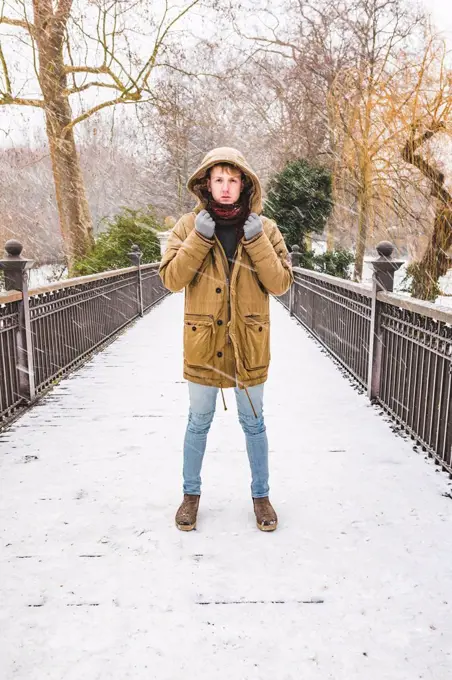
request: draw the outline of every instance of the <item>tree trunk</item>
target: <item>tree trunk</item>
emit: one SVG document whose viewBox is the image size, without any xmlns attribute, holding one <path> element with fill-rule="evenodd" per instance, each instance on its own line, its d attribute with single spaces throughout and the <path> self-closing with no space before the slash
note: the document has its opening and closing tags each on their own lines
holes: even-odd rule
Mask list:
<svg viewBox="0 0 452 680">
<path fill-rule="evenodd" d="M 93 243 L 93 228 L 78 155 L 72 129 L 63 136 L 60 131 L 65 127 L 61 123 L 66 117 L 64 109 L 69 107 L 67 102 L 54 102 L 50 112 L 46 105 L 46 125 L 49 143 L 60 222 L 70 269 L 75 260 L 86 255 Z"/>
<path fill-rule="evenodd" d="M 326 248 L 327 252 L 332 252 L 334 251 L 335 241 L 335 237 L 334 228 L 331 218 L 328 222 L 327 226 L 326 237 Z"/>
<path fill-rule="evenodd" d="M 335 118 L 329 105 L 327 108 L 328 131 L 329 143 L 329 151 L 332 161 L 332 191 L 335 203 L 337 199 L 337 184 L 338 171 L 339 145 L 337 141 L 336 126 Z M 331 214 L 326 225 L 326 250 L 330 253 L 334 251 L 335 245 L 335 228 Z M 328 80 L 327 101 L 330 101 L 334 79 L 332 76 Z"/>
<path fill-rule="evenodd" d="M 366 178 L 364 174 L 363 179 L 363 185 L 360 190 L 358 196 L 358 229 L 356 251 L 354 267 L 353 280 L 359 282 L 361 281 L 363 270 L 363 265 L 367 239 L 369 219 L 369 210 L 368 187 Z"/>
<path fill-rule="evenodd" d="M 447 252 L 452 245 L 452 211 L 442 205 L 436 213 L 433 231 L 427 247 L 421 260 L 410 266 L 410 273 L 413 280 L 411 288 L 412 296 L 420 299 L 434 302 L 438 296 L 440 292 L 438 284 L 438 279 L 446 274 L 450 266 L 450 262 Z"/>
<path fill-rule="evenodd" d="M 33 0 L 36 31 L 36 38 L 39 55 L 39 77 L 46 117 L 46 127 L 49 143 L 59 216 L 69 267 L 71 269 L 75 259 L 86 255 L 93 242 L 92 222 L 85 191 L 84 183 L 72 128 L 66 129 L 72 120 L 72 111 L 65 91 L 67 87 L 67 79 L 64 66 L 63 41 L 68 15 L 59 15 L 54 12 L 51 0 Z M 65 3 L 69 8 L 71 3 Z"/>
<path fill-rule="evenodd" d="M 415 129 L 402 150 L 402 156 L 404 160 L 418 168 L 421 172 L 432 184 L 431 195 L 439 201 L 439 205 L 436 210 L 433 231 L 421 260 L 410 265 L 407 272 L 412 276 L 411 296 L 424 300 L 435 301 L 440 293 L 438 282 L 439 278 L 447 273 L 450 263 L 447 252 L 452 245 L 452 195 L 444 186 L 445 175 L 433 166 L 420 155 L 416 154 L 416 150 L 437 133 L 444 129 L 444 122 L 440 120 L 432 123 L 426 131 L 416 137 L 417 130 Z"/>
<path fill-rule="evenodd" d="M 360 168 L 358 200 L 359 208 L 357 244 L 353 278 L 355 281 L 360 282 L 362 278 L 364 259 L 369 229 L 374 227 L 370 223 L 372 171 L 372 161 L 370 149 L 371 145 L 371 121 L 373 109 L 374 77 L 374 59 L 372 58 L 369 63 L 370 69 L 366 90 L 364 114 L 364 122 L 362 142 L 359 146 L 359 151 L 358 156 L 360 160 L 359 165 Z"/>
</svg>

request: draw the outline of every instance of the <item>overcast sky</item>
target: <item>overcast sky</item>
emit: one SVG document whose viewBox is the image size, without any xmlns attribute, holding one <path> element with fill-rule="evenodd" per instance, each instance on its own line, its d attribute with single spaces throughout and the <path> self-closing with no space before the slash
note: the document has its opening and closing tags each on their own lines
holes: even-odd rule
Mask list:
<svg viewBox="0 0 452 680">
<path fill-rule="evenodd" d="M 18 115 L 17 109 L 13 112 L 8 106 L 0 107 L 0 147 L 29 143 L 33 146 L 33 132 L 39 130 L 43 130 L 43 119 L 42 112 L 37 110 L 32 112 L 29 108 L 25 112 L 21 106 L 21 115 Z M 420 0 L 431 14 L 438 29 L 442 30 L 448 42 L 450 51 L 452 51 L 452 0 Z M 28 130 L 29 140 L 24 139 L 24 130 Z M 28 121 L 28 125 L 25 124 L 24 120 Z"/>
<path fill-rule="evenodd" d="M 448 33 L 448 35 L 452 40 L 452 21 L 451 0 L 424 0 L 425 6 L 431 11 L 438 26 Z"/>
</svg>

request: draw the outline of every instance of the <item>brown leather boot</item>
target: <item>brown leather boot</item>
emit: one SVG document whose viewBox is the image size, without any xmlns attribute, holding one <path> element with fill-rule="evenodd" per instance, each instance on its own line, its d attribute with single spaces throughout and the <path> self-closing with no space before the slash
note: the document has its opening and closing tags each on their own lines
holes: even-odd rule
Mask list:
<svg viewBox="0 0 452 680">
<path fill-rule="evenodd" d="M 276 513 L 271 504 L 268 497 L 261 498 L 253 498 L 254 511 L 258 528 L 263 531 L 274 531 L 277 527 L 277 522 L 278 522 Z"/>
<path fill-rule="evenodd" d="M 196 528 L 196 522 L 200 496 L 198 495 L 192 495 L 184 494 L 184 500 L 177 511 L 175 519 L 177 528 L 183 531 L 190 531 Z"/>
</svg>

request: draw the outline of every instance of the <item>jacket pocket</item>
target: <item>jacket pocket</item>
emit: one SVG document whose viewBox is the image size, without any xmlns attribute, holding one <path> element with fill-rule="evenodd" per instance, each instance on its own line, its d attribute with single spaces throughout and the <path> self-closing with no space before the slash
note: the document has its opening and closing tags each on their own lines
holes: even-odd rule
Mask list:
<svg viewBox="0 0 452 680">
<path fill-rule="evenodd" d="M 195 367 L 208 368 L 212 362 L 215 348 L 214 343 L 214 336 L 215 328 L 213 315 L 201 314 L 187 314 L 184 317 L 184 358 L 187 365 Z"/>
<path fill-rule="evenodd" d="M 259 314 L 245 316 L 245 336 L 244 363 L 246 370 L 252 370 L 267 367 L 270 360 L 270 324 L 268 316 Z"/>
</svg>

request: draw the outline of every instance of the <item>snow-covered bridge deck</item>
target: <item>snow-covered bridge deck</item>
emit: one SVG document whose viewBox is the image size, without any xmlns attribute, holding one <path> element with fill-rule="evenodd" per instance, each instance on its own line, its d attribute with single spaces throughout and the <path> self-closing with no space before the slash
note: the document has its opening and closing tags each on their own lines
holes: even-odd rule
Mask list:
<svg viewBox="0 0 452 680">
<path fill-rule="evenodd" d="M 225 391 L 229 411 L 224 412 L 220 397 L 206 452 L 198 531 L 182 534 L 174 527 L 174 515 L 181 498 L 181 450 L 188 409 L 187 387 L 181 376 L 183 295 L 174 295 L 165 300 L 94 359 L 62 383 L 0 436 L 1 511 L 0 606 L 0 677 L 4 680 L 121 680 L 130 679 L 267 680 L 413 680 L 417 678 L 447 680 L 452 677 L 452 504 L 449 478 L 391 430 L 391 425 L 275 300 L 272 304 L 272 362 L 266 390 L 265 409 L 271 456 L 271 496 L 280 518 L 279 531 L 267 535 L 256 530 L 249 493 L 248 463 L 232 390 Z"/>
</svg>

